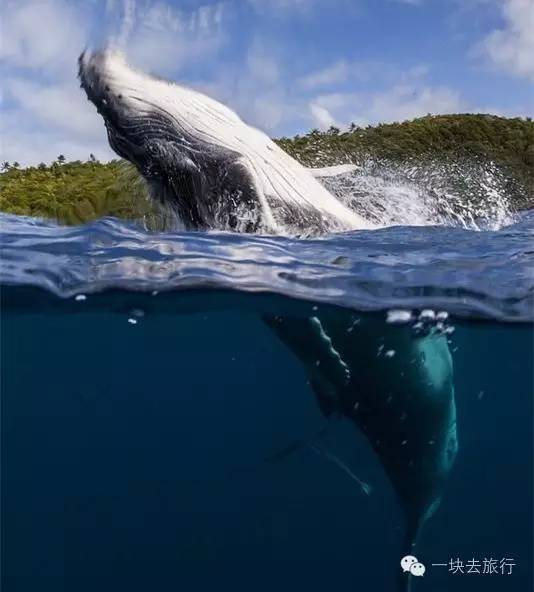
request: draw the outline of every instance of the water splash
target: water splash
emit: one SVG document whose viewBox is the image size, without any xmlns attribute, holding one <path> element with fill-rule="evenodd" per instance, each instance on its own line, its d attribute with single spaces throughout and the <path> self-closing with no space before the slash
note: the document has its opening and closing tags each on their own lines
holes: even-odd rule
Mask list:
<svg viewBox="0 0 534 592">
<path fill-rule="evenodd" d="M 455 160 L 443 161 L 395 163 L 368 158 L 363 160 L 355 170 L 338 176 L 320 178 L 326 187 L 338 198 L 368 221 L 380 227 L 398 225 L 421 226 L 452 226 L 475 230 L 497 230 L 512 223 L 514 218 L 508 196 L 510 192 L 510 178 L 493 162 L 470 160 Z"/>
</svg>

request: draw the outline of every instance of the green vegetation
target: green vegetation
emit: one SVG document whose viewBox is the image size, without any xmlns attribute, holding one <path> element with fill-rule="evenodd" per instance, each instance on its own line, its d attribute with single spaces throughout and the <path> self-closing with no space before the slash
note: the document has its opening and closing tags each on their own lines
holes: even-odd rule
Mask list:
<svg viewBox="0 0 534 592">
<path fill-rule="evenodd" d="M 105 216 L 112 216 L 134 220 L 153 214 L 154 208 L 148 199 L 144 183 L 131 165 L 118 161 L 100 163 L 92 156 L 88 162 L 75 161 L 67 163 L 64 155 L 59 155 L 56 161 L 50 165 L 42 163 L 37 166 L 23 169 L 19 168 L 18 163 L 3 163 L 2 167 L 4 171 L 0 176 L 0 209 L 8 213 L 49 218 L 68 224 L 77 224 Z"/>
<path fill-rule="evenodd" d="M 362 157 L 370 156 L 393 161 L 452 158 L 458 159 L 475 157 L 492 161 L 506 170 L 527 187 L 532 188 L 534 181 L 534 122 L 529 118 L 506 118 L 482 114 L 428 116 L 401 123 L 383 124 L 362 128 L 352 125 L 350 131 L 342 133 L 335 127 L 324 133 L 314 130 L 305 136 L 279 140 L 280 145 L 289 153 L 307 166 L 325 166 L 342 162 L 356 162 Z"/>
<path fill-rule="evenodd" d="M 496 163 L 522 187 L 522 198 L 517 200 L 517 207 L 534 207 L 532 192 L 534 184 L 534 124 L 531 119 L 511 119 L 487 115 L 464 115 L 427 116 L 403 123 L 385 124 L 364 128 L 354 126 L 346 133 L 334 128 L 324 133 L 314 130 L 307 135 L 281 139 L 277 142 L 290 154 L 306 166 L 325 166 L 349 162 L 357 162 L 370 157 L 396 162 L 472 158 L 490 160 Z M 154 220 L 157 208 L 148 201 L 145 185 L 131 165 L 117 160 L 103 165 L 92 156 L 88 162 L 77 161 L 68 163 L 62 154 L 53 164 L 21 169 L 18 163 L 3 163 L 4 172 L 0 176 L 0 209 L 6 212 L 50 218 L 69 224 L 76 224 L 104 216 L 115 216 L 127 219 Z"/>
</svg>

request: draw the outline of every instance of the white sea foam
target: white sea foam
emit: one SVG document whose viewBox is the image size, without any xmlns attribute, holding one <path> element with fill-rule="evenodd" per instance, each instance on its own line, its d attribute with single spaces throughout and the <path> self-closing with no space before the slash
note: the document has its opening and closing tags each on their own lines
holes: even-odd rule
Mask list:
<svg viewBox="0 0 534 592">
<path fill-rule="evenodd" d="M 398 164 L 368 158 L 360 165 L 341 175 L 322 176 L 320 179 L 333 194 L 367 220 L 379 227 L 400 225 L 413 226 L 453 226 L 476 230 L 496 230 L 513 222 L 512 210 L 508 196 L 507 177 L 494 163 L 460 160 L 444 162 L 426 161 Z"/>
</svg>

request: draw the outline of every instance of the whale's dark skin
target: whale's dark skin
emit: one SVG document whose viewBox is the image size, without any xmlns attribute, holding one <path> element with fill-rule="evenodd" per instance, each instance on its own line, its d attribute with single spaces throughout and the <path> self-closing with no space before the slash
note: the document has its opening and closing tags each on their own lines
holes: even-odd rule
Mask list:
<svg viewBox="0 0 534 592">
<path fill-rule="evenodd" d="M 243 227 L 237 211 L 258 212 L 259 208 L 247 171 L 238 162 L 239 154 L 219 146 L 215 148 L 184 129 L 176 130 L 176 124 L 165 111 L 155 108 L 148 113 L 141 114 L 129 107 L 120 94 L 112 94 L 100 72 L 100 64 L 106 58 L 104 53 L 98 52 L 92 55 L 89 66 L 84 63 L 84 53 L 79 57 L 79 75 L 81 86 L 104 120 L 110 145 L 117 154 L 134 165 L 147 183 L 151 198 L 173 209 L 186 229 L 192 230 L 224 227 L 228 229 L 254 232 L 259 228 L 259 215 L 251 216 Z"/>
<path fill-rule="evenodd" d="M 452 362 L 446 338 L 440 335 L 416 337 L 410 327 L 389 326 L 382 318 L 367 316 L 354 326 L 342 315 L 321 315 L 321 319 L 289 318 L 264 319 L 278 336 L 305 365 L 320 407 L 326 417 L 336 414 L 346 418 L 363 431 L 385 470 L 396 492 L 406 520 L 406 532 L 403 554 L 413 553 L 418 534 L 424 523 L 438 507 L 445 484 L 453 465 L 458 450 Z M 408 576 L 401 574 L 403 586 L 409 585 Z M 395 352 L 391 358 L 385 353 L 389 351 Z"/>
<path fill-rule="evenodd" d="M 456 420 L 452 361 L 445 336 L 415 337 L 409 328 L 392 327 L 379 317 L 367 316 L 355 327 L 349 327 L 345 316 L 322 314 L 320 318 L 263 318 L 279 338 L 303 362 L 319 405 L 326 418 L 335 414 L 347 419 L 365 434 L 386 472 L 397 495 L 406 520 L 406 540 L 398 561 L 405 554 L 411 554 L 421 527 L 437 508 L 457 451 Z M 261 229 L 259 218 L 254 214 L 258 209 L 258 199 L 248 173 L 238 162 L 238 156 L 230 150 L 213 146 L 175 124 L 164 111 L 156 109 L 140 118 L 138 112 L 122 104 L 120 95 L 111 95 L 99 75 L 100 54 L 94 54 L 89 62 L 80 57 L 80 83 L 104 119 L 111 147 L 121 156 L 133 163 L 148 182 L 154 197 L 173 205 L 188 229 L 220 228 L 251 232 Z M 324 231 L 323 219 L 313 208 L 295 210 L 295 204 L 279 205 L 298 228 L 311 233 Z M 401 572 L 399 566 L 400 590 L 409 590 L 411 577 Z M 297 447 L 298 443 L 272 458 L 283 457 Z"/>
</svg>

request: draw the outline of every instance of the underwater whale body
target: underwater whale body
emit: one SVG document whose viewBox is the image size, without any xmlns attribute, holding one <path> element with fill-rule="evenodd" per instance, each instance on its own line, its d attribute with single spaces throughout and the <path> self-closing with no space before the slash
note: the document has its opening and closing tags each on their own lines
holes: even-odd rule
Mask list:
<svg viewBox="0 0 534 592">
<path fill-rule="evenodd" d="M 365 228 L 372 226 L 337 200 L 315 178 L 336 173 L 325 168 L 314 175 L 279 148 L 265 134 L 245 124 L 233 111 L 211 98 L 180 85 L 132 70 L 120 54 L 107 50 L 92 53 L 84 52 L 78 60 L 81 86 L 104 119 L 111 147 L 122 157 L 134 164 L 147 182 L 152 197 L 172 208 L 186 229 L 222 229 L 244 232 L 315 234 Z M 422 526 L 437 508 L 458 449 L 452 361 L 445 335 L 432 330 L 417 336 L 410 329 L 389 325 L 381 318 L 367 316 L 354 328 L 325 313 L 321 318 L 265 317 L 264 321 L 305 366 L 320 409 L 326 418 L 336 415 L 349 420 L 363 432 L 380 461 L 398 497 L 406 522 L 406 540 L 402 553 L 410 553 Z M 410 575 L 400 574 L 400 590 L 410 588 Z"/>
</svg>

